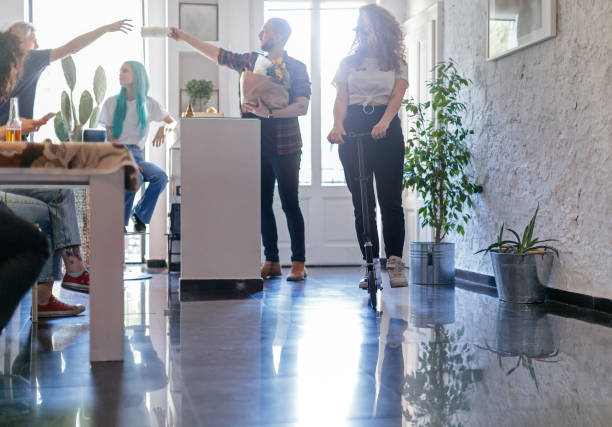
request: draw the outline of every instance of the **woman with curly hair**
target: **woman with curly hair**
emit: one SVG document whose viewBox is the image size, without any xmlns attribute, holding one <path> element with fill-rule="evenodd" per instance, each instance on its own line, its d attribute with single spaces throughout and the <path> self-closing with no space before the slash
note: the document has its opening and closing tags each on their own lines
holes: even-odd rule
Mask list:
<svg viewBox="0 0 612 427">
<path fill-rule="evenodd" d="M 22 46 L 20 38 L 7 31 L 0 33 L 0 102 L 7 101 L 14 88 L 15 88 L 22 71 L 26 53 Z M 26 135 L 31 132 L 37 130 L 44 123 L 40 120 L 22 119 L 22 134 Z M 4 123 L 0 123 L 0 140 L 4 139 L 6 131 Z"/>
<path fill-rule="evenodd" d="M 62 284 L 64 288 L 68 282 L 89 276 L 78 252 L 80 243 L 74 205 L 74 197 L 71 190 L 21 189 L 10 189 L 2 192 L 0 203 L 0 286 L 0 328 L 8 321 L 16 305 L 38 276 L 38 317 L 55 317 L 76 315 L 85 310 L 84 306 L 66 304 L 54 297 L 52 292 L 55 274 L 50 273 L 54 266 L 59 267 L 51 259 L 43 270 L 44 274 L 39 275 L 49 255 L 47 238 L 33 222 L 40 225 L 51 236 L 55 236 L 52 227 L 58 227 L 57 235 L 62 238 L 51 237 L 54 251 L 54 259 L 61 256 L 66 267 L 66 274 Z M 0 99 L 7 99 L 15 89 L 26 53 L 21 39 L 11 32 L 0 33 Z M 42 120 L 22 119 L 22 132 L 26 134 L 44 124 Z M 0 126 L 0 136 L 5 134 L 5 128 Z M 6 193 L 16 193 L 22 196 L 16 196 Z M 38 207 L 35 199 L 42 202 Z M 59 275 L 61 270 L 53 270 Z"/>
<path fill-rule="evenodd" d="M 379 246 L 376 219 L 376 205 L 372 177 L 376 178 L 376 192 L 381 211 L 385 249 L 391 287 L 407 286 L 402 259 L 405 231 L 402 201 L 404 154 L 404 139 L 398 114 L 408 83 L 402 31 L 396 19 L 384 8 L 371 4 L 360 8 L 356 35 L 351 54 L 342 60 L 333 81 L 337 91 L 334 107 L 334 125 L 327 139 L 332 143 L 339 144 L 339 155 L 343 167 L 348 188 L 352 195 L 357 236 L 362 254 L 365 260 L 363 236 L 362 199 L 359 190 L 357 148 L 355 143 L 345 143 L 344 137 L 349 133 L 361 134 L 366 133 L 370 136 L 363 143 L 367 180 L 367 195 L 371 237 L 375 262 L 379 255 Z M 365 277 L 360 280 L 360 288 L 367 289 L 367 281 Z"/>
<path fill-rule="evenodd" d="M 0 239 L 2 243 L 0 247 L 0 332 L 10 319 L 17 305 L 25 294 L 33 285 L 49 255 L 46 236 L 35 226 L 21 219 L 9 212 L 0 199 Z M 24 55 L 19 39 L 10 33 L 2 32 L 0 36 L 0 99 L 6 98 L 14 88 L 23 63 Z"/>
<path fill-rule="evenodd" d="M 21 46 L 20 39 L 8 32 L 2 32 L 0 35 L 0 98 L 6 98 L 14 88 L 16 84 L 23 67 L 25 52 Z"/>
</svg>

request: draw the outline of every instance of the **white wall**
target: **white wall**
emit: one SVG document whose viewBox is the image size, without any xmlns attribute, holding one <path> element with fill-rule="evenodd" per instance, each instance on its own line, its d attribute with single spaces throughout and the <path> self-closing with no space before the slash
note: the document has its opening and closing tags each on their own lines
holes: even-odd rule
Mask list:
<svg viewBox="0 0 612 427">
<path fill-rule="evenodd" d="M 168 39 L 164 38 L 145 38 L 145 56 L 151 84 L 150 95 L 159 102 L 167 109 L 170 107 L 168 97 L 167 72 L 168 65 L 167 56 Z M 159 197 L 149 228 L 150 233 L 148 242 L 146 258 L 156 260 L 165 259 L 167 255 L 167 240 L 164 234 L 167 230 L 167 202 L 168 188 Z M 167 26 L 166 0 L 146 0 L 145 26 Z M 162 148 L 156 148 L 148 144 L 148 159 L 161 166 L 167 171 L 166 162 L 169 142 Z M 150 133 L 149 138 L 153 137 L 156 127 Z M 176 120 L 180 119 L 177 115 L 173 115 Z"/>
<path fill-rule="evenodd" d="M 377 0 L 376 3 L 378 5 L 385 8 L 395 16 L 397 20 L 401 23 L 406 20 L 407 14 L 407 4 L 406 0 Z"/>
<path fill-rule="evenodd" d="M 0 15 L 0 30 L 3 31 L 7 29 L 12 23 L 19 21 L 27 21 L 29 12 L 27 0 L 2 0 L 2 12 Z"/>
<path fill-rule="evenodd" d="M 556 262 L 550 287 L 612 299 L 612 287 L 608 284 L 612 273 L 612 143 L 612 115 L 610 111 L 612 59 L 612 3 L 608 0 L 592 0 L 588 8 L 573 0 L 558 0 L 558 36 L 496 61 L 486 62 L 487 0 L 445 0 L 444 5 L 445 24 L 443 47 L 444 55 L 458 61 L 462 73 L 474 82 L 463 97 L 470 107 L 465 124 L 476 130 L 473 139 L 474 170 L 478 182 L 484 185 L 484 193 L 476 198 L 474 217 L 463 238 L 457 237 L 457 268 L 492 274 L 489 258 L 472 254 L 493 240 L 502 222 L 514 228 L 524 228 L 539 201 L 541 207 L 536 232 L 539 237 L 560 239 L 556 245 L 561 251 L 560 260 Z"/>
<path fill-rule="evenodd" d="M 219 41 L 213 43 L 219 46 L 237 52 L 247 52 L 259 46 L 252 45 L 251 38 L 257 36 L 257 30 L 260 26 L 258 18 L 263 19 L 263 0 L 219 0 Z M 179 101 L 181 72 L 187 71 L 179 68 L 179 57 L 181 53 L 198 52 L 183 42 L 179 43 L 171 42 L 168 46 L 168 91 L 170 113 L 180 116 Z M 219 110 L 227 116 L 239 116 L 238 87 L 238 73 L 221 66 L 216 77 L 219 89 Z M 179 0 L 167 0 L 168 26 L 179 26 Z M 262 9 L 260 13 L 251 5 L 261 3 Z M 251 9 L 256 11 L 251 15 Z"/>
<path fill-rule="evenodd" d="M 427 9 L 437 2 L 439 0 L 406 0 L 406 11 L 407 17 L 415 16 L 417 14 Z"/>
</svg>

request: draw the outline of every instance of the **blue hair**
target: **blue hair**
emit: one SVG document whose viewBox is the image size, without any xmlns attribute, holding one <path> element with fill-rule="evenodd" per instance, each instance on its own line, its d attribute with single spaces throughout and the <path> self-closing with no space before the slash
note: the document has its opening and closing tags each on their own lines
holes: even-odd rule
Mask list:
<svg viewBox="0 0 612 427">
<path fill-rule="evenodd" d="M 140 136 L 143 136 L 147 127 L 147 115 L 146 102 L 149 89 L 149 80 L 144 66 L 140 62 L 134 61 L 126 61 L 125 64 L 129 65 L 133 72 L 133 84 L 136 103 L 136 107 L 138 119 L 140 126 Z M 117 98 L 113 119 L 112 128 L 112 137 L 119 138 L 123 129 L 123 125 L 127 111 L 127 105 L 126 90 L 123 86 Z"/>
</svg>

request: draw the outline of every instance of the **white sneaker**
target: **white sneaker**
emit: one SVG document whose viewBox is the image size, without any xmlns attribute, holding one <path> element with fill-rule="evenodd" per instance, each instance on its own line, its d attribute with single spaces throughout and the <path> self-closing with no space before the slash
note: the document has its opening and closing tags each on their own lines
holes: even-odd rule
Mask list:
<svg viewBox="0 0 612 427">
<path fill-rule="evenodd" d="M 382 279 L 380 271 L 380 262 L 378 258 L 376 258 L 372 261 L 374 261 L 374 268 L 376 280 L 376 284 L 379 285 L 382 283 Z M 367 289 L 368 285 L 367 278 L 368 274 L 367 265 L 364 264 L 363 269 L 364 267 L 364 274 L 359 283 L 359 288 L 362 289 Z"/>
<path fill-rule="evenodd" d="M 389 274 L 390 284 L 391 288 L 400 287 L 404 287 L 408 286 L 408 282 L 404 272 L 405 267 L 402 259 L 396 256 L 390 256 L 387 262 L 387 269 Z"/>
</svg>

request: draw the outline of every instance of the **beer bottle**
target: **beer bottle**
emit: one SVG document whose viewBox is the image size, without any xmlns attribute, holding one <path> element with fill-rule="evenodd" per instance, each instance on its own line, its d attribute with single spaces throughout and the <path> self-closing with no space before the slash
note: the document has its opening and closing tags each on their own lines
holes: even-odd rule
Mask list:
<svg viewBox="0 0 612 427">
<path fill-rule="evenodd" d="M 22 125 L 21 120 L 19 116 L 18 98 L 14 97 L 10 99 L 10 108 L 9 119 L 6 125 L 6 142 L 21 142 L 21 137 Z"/>
</svg>

